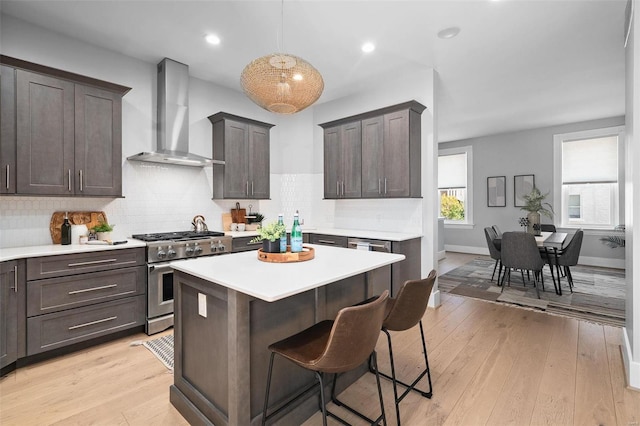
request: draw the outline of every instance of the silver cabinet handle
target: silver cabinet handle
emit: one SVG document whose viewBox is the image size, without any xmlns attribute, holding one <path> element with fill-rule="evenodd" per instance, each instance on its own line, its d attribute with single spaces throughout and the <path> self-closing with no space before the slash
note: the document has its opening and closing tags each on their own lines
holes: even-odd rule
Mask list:
<svg viewBox="0 0 640 426">
<path fill-rule="evenodd" d="M 18 291 L 18 267 L 16 266 L 14 266 L 14 286 L 13 288 L 15 293 L 19 292 Z"/>
<path fill-rule="evenodd" d="M 336 195 L 339 196 L 340 194 L 340 185 L 339 181 L 336 181 Z"/>
<path fill-rule="evenodd" d="M 249 195 L 249 181 L 246 181 L 246 195 Z"/>
<path fill-rule="evenodd" d="M 10 166 L 8 163 L 6 166 L 6 189 L 8 190 L 10 186 Z"/>
<path fill-rule="evenodd" d="M 117 284 L 110 284 L 112 285 L 108 285 L 96 287 L 85 289 L 73 291 L 68 292 L 69 295 L 73 295 L 87 292 L 100 290 L 104 289 L 117 287 Z"/>
<path fill-rule="evenodd" d="M 378 182 L 378 193 L 381 194 L 381 180 L 379 177 Z"/>
<path fill-rule="evenodd" d="M 255 182 L 251 181 L 251 194 L 253 197 L 254 193 L 254 183 Z"/>
<path fill-rule="evenodd" d="M 384 193 L 386 196 L 387 192 L 387 179 L 385 176 L 384 181 Z"/>
<path fill-rule="evenodd" d="M 345 181 L 342 181 L 342 196 L 344 196 L 345 192 Z"/>
<path fill-rule="evenodd" d="M 381 244 L 377 244 L 369 243 L 369 245 L 370 247 L 386 249 L 387 248 L 385 245 Z M 348 242 L 349 245 L 357 246 L 358 243 L 356 242 Z"/>
<path fill-rule="evenodd" d="M 79 172 L 80 186 L 80 190 L 82 193 L 83 189 L 83 171 L 82 168 Z"/>
<path fill-rule="evenodd" d="M 108 318 L 107 318 L 90 322 L 73 326 L 69 327 L 68 326 L 68 330 L 72 330 L 84 327 L 101 323 L 114 320 L 117 319 L 117 316 L 113 316 Z"/>
<path fill-rule="evenodd" d="M 71 263 L 68 264 L 68 267 L 82 266 L 99 264 L 116 262 L 118 260 L 115 258 L 111 259 L 108 259 L 92 261 L 83 262 Z"/>
<path fill-rule="evenodd" d="M 70 192 L 72 191 L 71 184 L 71 169 L 69 169 L 68 172 L 68 191 Z"/>
<path fill-rule="evenodd" d="M 332 244 L 336 244 L 336 242 L 334 241 L 328 240 L 324 240 L 320 239 L 319 238 L 318 243 Z"/>
</svg>

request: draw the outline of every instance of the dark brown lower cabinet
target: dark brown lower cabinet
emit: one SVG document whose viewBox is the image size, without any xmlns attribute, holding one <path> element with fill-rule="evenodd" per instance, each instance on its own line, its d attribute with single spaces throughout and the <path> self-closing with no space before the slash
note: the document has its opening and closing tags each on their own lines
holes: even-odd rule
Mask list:
<svg viewBox="0 0 640 426">
<path fill-rule="evenodd" d="M 0 263 L 0 368 L 3 368 L 13 363 L 20 357 L 25 356 L 25 294 L 26 290 L 24 268 L 24 261 L 9 261 Z"/>
</svg>

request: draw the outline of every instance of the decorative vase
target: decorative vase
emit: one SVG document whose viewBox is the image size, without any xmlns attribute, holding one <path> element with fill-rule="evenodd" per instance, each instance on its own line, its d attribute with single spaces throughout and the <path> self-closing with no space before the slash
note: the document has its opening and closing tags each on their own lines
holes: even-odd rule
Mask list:
<svg viewBox="0 0 640 426">
<path fill-rule="evenodd" d="M 540 214 L 536 212 L 529 212 L 527 216 L 528 221 L 527 232 L 534 235 L 541 235 L 540 226 Z"/>
<path fill-rule="evenodd" d="M 263 252 L 272 253 L 279 253 L 280 251 L 280 241 L 278 240 L 274 241 L 270 241 L 266 239 L 264 240 L 263 241 L 263 246 L 262 248 Z"/>
</svg>

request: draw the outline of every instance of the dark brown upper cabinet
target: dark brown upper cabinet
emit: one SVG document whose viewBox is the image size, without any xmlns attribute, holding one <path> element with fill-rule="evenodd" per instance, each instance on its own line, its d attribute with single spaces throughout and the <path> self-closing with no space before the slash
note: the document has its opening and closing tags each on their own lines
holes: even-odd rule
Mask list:
<svg viewBox="0 0 640 426">
<path fill-rule="evenodd" d="M 421 114 L 426 107 L 415 101 L 408 102 L 326 123 L 320 125 L 324 130 L 324 168 L 325 198 L 421 198 Z M 347 135 L 346 128 L 359 130 Z M 341 145 L 345 139 L 351 150 Z M 353 182 L 351 189 L 346 182 Z"/>
<path fill-rule="evenodd" d="M 8 57 L 2 56 L 2 63 L 15 68 L 15 101 L 14 105 L 15 135 L 5 139 L 4 103 L 10 104 L 10 100 L 5 100 L 3 77 L 3 132 L 2 153 L 4 168 L 5 152 L 11 153 L 11 146 L 15 147 L 15 191 L 6 193 L 38 195 L 122 197 L 122 96 L 130 90 L 126 87 Z"/>
<path fill-rule="evenodd" d="M 213 164 L 213 199 L 269 199 L 270 195 L 270 128 L 275 125 L 221 112 L 208 117 L 213 127 L 213 159 L 226 162 L 223 164 Z"/>
</svg>

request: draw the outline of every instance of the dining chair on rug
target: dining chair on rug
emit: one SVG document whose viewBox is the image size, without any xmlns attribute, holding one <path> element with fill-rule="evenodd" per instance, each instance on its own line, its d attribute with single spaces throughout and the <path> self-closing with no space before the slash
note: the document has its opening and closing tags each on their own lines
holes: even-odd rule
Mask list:
<svg viewBox="0 0 640 426">
<path fill-rule="evenodd" d="M 516 269 L 533 271 L 534 285 L 538 299 L 540 298 L 538 280 L 542 276 L 542 272 L 545 262 L 542 258 L 534 236 L 531 234 L 523 232 L 506 232 L 502 234 L 501 245 L 501 260 L 505 269 L 502 279 L 502 291 L 504 291 L 505 283 L 505 277 L 509 276 L 509 286 L 510 284 L 510 275 L 511 269 Z M 544 292 L 544 285 L 542 281 L 541 284 Z"/>
<path fill-rule="evenodd" d="M 540 224 L 540 228 L 541 232 L 556 232 L 556 226 L 552 224 Z"/>
<path fill-rule="evenodd" d="M 497 282 L 500 283 L 500 278 L 502 270 L 501 253 L 501 249 L 498 249 L 494 241 L 497 237 L 494 227 L 485 227 L 484 231 L 489 252 L 490 256 L 495 262 L 491 279 L 493 281 L 496 269 L 499 265 L 498 273 L 499 271 Z"/>
<path fill-rule="evenodd" d="M 429 400 L 432 396 L 432 384 L 422 321 L 437 275 L 436 271 L 432 270 L 426 278 L 418 280 L 407 280 L 403 285 L 395 298 L 389 298 L 387 302 L 387 314 L 382 324 L 382 330 L 387 338 L 391 372 L 391 376 L 378 371 L 380 376 L 392 381 L 393 385 L 395 407 L 396 411 L 397 425 L 401 424 L 399 403 L 412 391 L 416 392 Z M 424 354 L 425 369 L 409 384 L 397 378 L 390 331 L 400 332 L 408 330 L 419 324 L 423 356 Z M 419 389 L 415 386 L 426 374 L 429 387 L 426 392 Z M 402 394 L 398 395 L 398 384 L 406 388 Z M 370 363 L 370 371 L 375 372 L 374 366 Z"/>
<path fill-rule="evenodd" d="M 556 260 L 556 256 L 548 255 L 547 260 L 551 269 L 554 265 L 558 274 L 558 281 L 560 281 L 560 266 L 562 269 L 569 285 L 570 291 L 573 292 L 573 280 L 570 269 L 571 266 L 577 266 L 584 234 L 583 229 L 578 229 L 568 244 L 557 257 L 557 263 Z"/>
<path fill-rule="evenodd" d="M 269 419 L 278 414 L 287 406 L 315 388 L 315 383 L 304 389 L 267 415 L 274 359 L 277 354 L 303 368 L 314 372 L 320 389 L 320 408 L 323 418 L 323 425 L 327 426 L 327 416 L 332 417 L 344 424 L 349 424 L 327 409 L 325 395 L 325 374 L 334 374 L 331 390 L 331 401 L 372 424 L 386 423 L 383 398 L 377 366 L 375 348 L 387 309 L 387 300 L 390 293 L 385 290 L 381 295 L 369 302 L 341 309 L 334 320 L 322 321 L 298 333 L 272 344 L 268 348 L 271 352 L 262 419 L 262 426 Z M 335 391 L 338 374 L 352 370 L 369 360 L 374 365 L 381 415 L 374 421 L 336 398 Z"/>
</svg>

